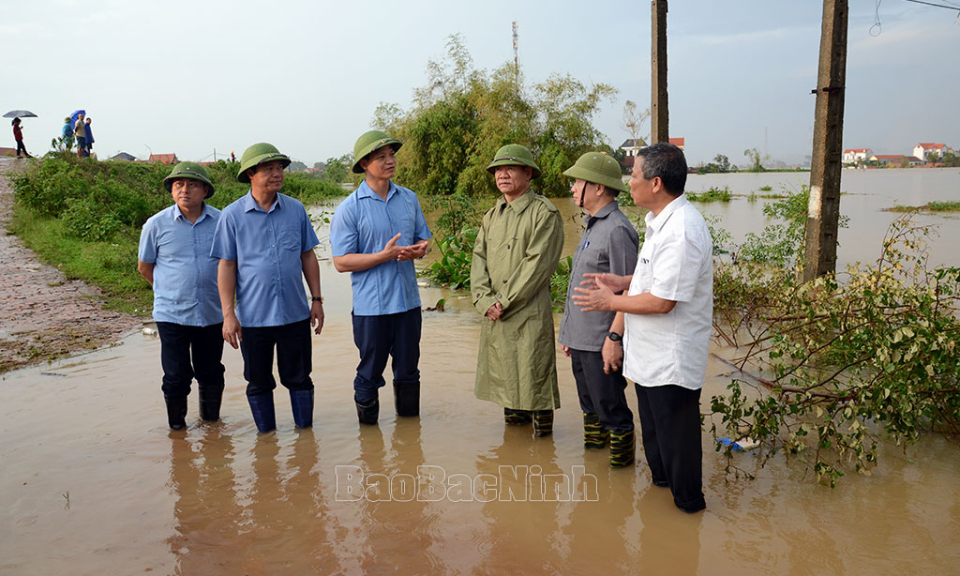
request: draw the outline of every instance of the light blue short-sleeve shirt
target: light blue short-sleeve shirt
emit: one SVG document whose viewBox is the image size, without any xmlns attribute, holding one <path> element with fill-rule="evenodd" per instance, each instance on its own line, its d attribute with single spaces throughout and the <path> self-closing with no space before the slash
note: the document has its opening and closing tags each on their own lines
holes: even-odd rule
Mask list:
<svg viewBox="0 0 960 576">
<path fill-rule="evenodd" d="M 153 215 L 144 225 L 139 242 L 138 257 L 140 261 L 154 265 L 154 297 L 153 316 L 155 321 L 174 323 L 189 326 L 208 326 L 221 323 L 223 319 L 217 284 L 217 271 L 219 260 L 210 256 L 215 231 L 222 212 L 218 210 L 205 204 L 202 212 L 194 224 L 185 218 L 176 204 Z"/>
<path fill-rule="evenodd" d="M 419 241 L 432 238 L 416 194 L 392 182 L 385 201 L 364 182 L 336 208 L 331 227 L 330 239 L 333 257 L 356 253 L 377 253 L 398 233 L 402 234 L 396 245 L 409 246 Z M 421 305 L 414 262 L 392 260 L 364 270 L 351 272 L 353 295 L 353 314 L 360 316 L 384 315 L 405 312 Z"/>
<path fill-rule="evenodd" d="M 280 326 L 310 318 L 310 307 L 303 281 L 301 254 L 320 244 L 304 207 L 298 200 L 280 193 L 268 211 L 260 207 L 250 192 L 223 209 L 210 254 L 214 257 L 237 262 L 236 314 L 241 326 L 257 327 Z"/>
</svg>

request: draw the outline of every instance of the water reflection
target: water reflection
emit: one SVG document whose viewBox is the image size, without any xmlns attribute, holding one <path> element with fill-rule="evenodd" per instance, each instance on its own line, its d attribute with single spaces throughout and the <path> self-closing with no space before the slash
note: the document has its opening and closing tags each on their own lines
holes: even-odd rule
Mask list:
<svg viewBox="0 0 960 576">
<path fill-rule="evenodd" d="M 220 566 L 225 573 L 239 573 L 241 566 L 235 557 L 223 556 L 221 547 L 232 544 L 238 536 L 241 510 L 237 503 L 234 470 L 234 447 L 231 438 L 222 432 L 222 425 L 215 424 L 202 427 L 202 436 L 195 444 L 181 434 L 171 434 L 171 485 L 176 498 L 174 509 L 176 534 L 168 539 L 171 552 L 176 555 L 178 574 L 206 574 L 211 566 Z"/>
<path fill-rule="evenodd" d="M 362 573 L 377 573 L 399 571 L 410 573 L 436 573 L 442 564 L 431 548 L 440 536 L 437 526 L 437 512 L 430 502 L 419 500 L 418 468 L 424 465 L 420 422 L 418 418 L 398 418 L 387 448 L 379 426 L 361 426 L 359 432 L 360 452 L 359 465 L 363 471 L 366 490 L 363 501 L 347 506 L 357 506 L 360 515 L 355 556 Z"/>
<path fill-rule="evenodd" d="M 550 475 L 561 475 L 565 472 L 557 464 L 556 449 L 553 436 L 533 439 L 531 425 L 525 426 L 504 426 L 503 443 L 477 458 L 477 472 L 494 481 L 492 485 L 487 483 L 485 489 L 475 484 L 475 498 L 489 501 L 482 505 L 482 516 L 485 532 L 480 543 L 483 558 L 475 573 L 500 574 L 517 572 L 521 569 L 535 567 L 543 573 L 560 573 L 565 570 L 561 559 L 565 552 L 558 515 L 562 502 L 544 500 L 550 499 L 551 486 L 542 479 Z M 559 489 L 569 493 L 570 485 L 559 485 Z"/>
</svg>

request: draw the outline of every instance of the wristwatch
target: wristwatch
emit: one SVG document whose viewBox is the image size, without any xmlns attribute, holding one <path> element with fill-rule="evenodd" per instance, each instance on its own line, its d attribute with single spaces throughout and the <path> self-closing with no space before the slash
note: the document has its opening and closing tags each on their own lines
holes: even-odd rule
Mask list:
<svg viewBox="0 0 960 576">
<path fill-rule="evenodd" d="M 612 331 L 607 334 L 607 339 L 608 337 L 611 341 L 618 342 L 622 341 L 622 335 Z"/>
<path fill-rule="evenodd" d="M 323 297 L 321 296 L 313 296 L 312 298 L 312 302 L 320 302 L 322 305 L 323 303 Z"/>
</svg>

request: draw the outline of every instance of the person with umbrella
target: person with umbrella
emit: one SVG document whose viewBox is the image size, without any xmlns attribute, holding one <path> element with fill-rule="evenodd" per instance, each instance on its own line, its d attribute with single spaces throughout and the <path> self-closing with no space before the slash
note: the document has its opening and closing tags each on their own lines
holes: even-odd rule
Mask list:
<svg viewBox="0 0 960 576">
<path fill-rule="evenodd" d="M 23 142 L 23 135 L 21 125 L 21 121 L 19 117 L 15 117 L 12 122 L 14 136 L 17 144 L 17 158 L 21 158 L 21 150 L 26 158 L 33 158 L 27 151 Z"/>
</svg>

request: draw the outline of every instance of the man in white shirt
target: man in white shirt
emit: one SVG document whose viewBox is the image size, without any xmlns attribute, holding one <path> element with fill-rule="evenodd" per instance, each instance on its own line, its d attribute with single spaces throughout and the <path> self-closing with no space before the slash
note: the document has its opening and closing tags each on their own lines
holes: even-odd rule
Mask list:
<svg viewBox="0 0 960 576">
<path fill-rule="evenodd" d="M 699 400 L 705 376 L 712 322 L 713 282 L 712 239 L 702 215 L 683 197 L 687 167 L 682 151 L 671 144 L 659 143 L 640 150 L 629 184 L 635 204 L 650 210 L 646 217 L 646 237 L 633 275 L 594 274 L 594 286 L 577 288 L 572 300 L 586 311 L 617 311 L 612 331 L 623 331 L 623 350 L 615 342 L 607 340 L 602 351 L 605 364 L 616 371 L 622 358 L 624 375 L 636 383 L 643 446 L 654 484 L 671 488 L 675 504 L 684 511 L 692 513 L 705 509 L 702 487 L 702 457 Z M 623 296 L 615 293 L 630 288 Z"/>
</svg>

